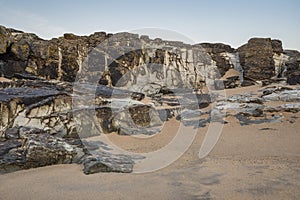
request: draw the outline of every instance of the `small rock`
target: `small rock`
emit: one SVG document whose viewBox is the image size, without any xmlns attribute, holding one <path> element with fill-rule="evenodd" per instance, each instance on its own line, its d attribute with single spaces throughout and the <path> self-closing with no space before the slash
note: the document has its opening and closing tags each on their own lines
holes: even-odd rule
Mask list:
<svg viewBox="0 0 300 200">
<path fill-rule="evenodd" d="M 5 135 L 4 133 L 6 139 L 18 139 L 20 137 L 19 132 L 19 128 L 17 127 L 12 127 L 14 128 L 10 128 L 5 131 Z"/>
<path fill-rule="evenodd" d="M 91 155 L 85 158 L 84 163 L 83 161 L 84 167 L 84 173 L 87 174 L 92 174 L 102 172 L 111 172 L 128 173 L 132 172 L 133 168 L 134 161 L 132 160 L 130 156 L 122 155 L 115 155 L 102 152 L 103 153 L 101 153 L 97 155 Z"/>
</svg>

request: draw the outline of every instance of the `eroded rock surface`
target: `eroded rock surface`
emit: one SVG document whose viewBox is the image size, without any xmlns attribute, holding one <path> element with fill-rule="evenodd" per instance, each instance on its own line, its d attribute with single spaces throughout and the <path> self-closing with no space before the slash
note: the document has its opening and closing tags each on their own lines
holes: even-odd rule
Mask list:
<svg viewBox="0 0 300 200">
<path fill-rule="evenodd" d="M 248 43 L 237 49 L 221 43 L 212 44 L 206 43 L 191 45 L 180 42 L 166 41 L 128 33 L 108 34 L 104 32 L 97 32 L 89 36 L 78 36 L 69 33 L 59 38 L 44 40 L 33 34 L 7 28 L 0 25 L 0 173 L 55 164 L 82 163 L 86 174 L 101 172 L 132 172 L 135 159 L 127 155 L 112 154 L 109 147 L 103 143 L 96 144 L 83 138 L 116 132 L 122 135 L 153 135 L 159 132 L 164 122 L 174 117 L 184 125 L 199 128 L 207 126 L 210 122 L 227 123 L 226 116 L 235 116 L 242 125 L 282 121 L 282 112 L 299 112 L 299 90 L 286 87 L 265 88 L 260 95 L 244 94 L 221 98 L 216 90 L 220 90 L 259 83 L 263 85 L 277 82 L 294 85 L 299 83 L 299 51 L 283 50 L 281 41 L 267 38 L 251 38 Z M 268 101 L 285 102 L 280 105 L 272 106 L 266 105 Z M 293 118 L 291 123 L 297 120 Z"/>
<path fill-rule="evenodd" d="M 124 87 L 133 91 L 147 93 L 153 93 L 163 87 L 174 88 L 180 87 L 201 88 L 206 85 L 214 85 L 214 80 L 219 79 L 230 69 L 234 69 L 239 73 L 238 77 L 225 81 L 225 89 L 242 85 L 248 85 L 252 82 L 273 78 L 282 78 L 290 84 L 299 84 L 299 51 L 283 51 L 281 41 L 268 38 L 252 38 L 244 45 L 237 49 L 234 49 L 228 45 L 218 43 L 214 44 L 206 43 L 191 45 L 180 42 L 166 41 L 159 39 L 152 40 L 145 36 L 127 33 L 107 34 L 103 32 L 97 32 L 88 36 L 78 36 L 71 34 L 66 34 L 62 37 L 49 40 L 44 40 L 33 34 L 7 28 L 1 26 L 0 33 L 0 74 L 8 78 L 16 77 L 30 79 L 42 78 L 49 80 L 56 80 L 72 82 L 82 80 L 111 86 Z M 237 79 L 239 83 L 234 83 Z"/>
</svg>

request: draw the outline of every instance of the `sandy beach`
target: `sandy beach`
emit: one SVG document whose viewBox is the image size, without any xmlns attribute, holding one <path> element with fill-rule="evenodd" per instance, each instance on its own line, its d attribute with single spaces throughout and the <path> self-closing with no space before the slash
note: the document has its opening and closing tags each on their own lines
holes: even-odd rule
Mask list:
<svg viewBox="0 0 300 200">
<path fill-rule="evenodd" d="M 270 1 L 160 1 L 156 0 L 146 1 L 16 1 L 0 0 L 0 200 L 300 200 L 300 0 Z"/>
<path fill-rule="evenodd" d="M 225 118 L 229 123 L 224 125 L 220 139 L 210 154 L 201 161 L 198 156 L 199 150 L 208 127 L 199 128 L 196 137 L 188 151 L 174 163 L 160 170 L 150 173 L 136 174 L 102 173 L 87 175 L 82 174 L 82 166 L 74 164 L 68 165 L 58 165 L 26 170 L 0 175 L 0 199 L 65 199 L 186 199 L 298 199 L 300 195 L 300 133 L 299 113 L 285 113 L 282 122 L 257 124 L 241 126 L 236 118 L 230 117 Z M 161 148 L 171 140 L 179 124 L 176 120 L 172 119 L 166 123 L 163 131 L 155 136 L 147 139 L 125 136 L 120 136 L 114 133 L 109 135 L 109 139 L 114 143 L 129 151 L 138 152 L 146 152 Z M 238 93 L 246 90 L 239 88 L 227 92 L 231 94 Z M 257 85 L 246 89 L 249 90 L 257 90 Z M 292 115 L 296 120 L 293 124 L 289 120 Z"/>
</svg>

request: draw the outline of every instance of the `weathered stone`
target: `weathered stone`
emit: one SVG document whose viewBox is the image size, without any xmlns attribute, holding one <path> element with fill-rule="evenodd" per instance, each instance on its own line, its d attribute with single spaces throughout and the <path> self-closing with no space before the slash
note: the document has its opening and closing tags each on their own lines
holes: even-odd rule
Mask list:
<svg viewBox="0 0 300 200">
<path fill-rule="evenodd" d="M 234 116 L 239 120 L 241 126 L 254 124 L 269 123 L 275 122 L 279 122 L 281 121 L 281 117 L 279 116 L 274 116 L 270 118 L 253 119 L 250 119 L 249 116 L 246 116 L 242 114 L 238 114 Z"/>
<path fill-rule="evenodd" d="M 25 168 L 39 167 L 44 166 L 56 164 L 67 164 L 72 163 L 72 161 L 76 155 L 76 152 L 74 147 L 67 143 L 62 139 L 54 137 L 48 134 L 33 134 L 31 135 L 26 135 L 25 137 L 26 141 L 23 145 L 26 150 L 26 161 Z"/>
<path fill-rule="evenodd" d="M 279 105 L 275 107 L 265 106 L 264 101 L 274 100 L 299 102 L 299 90 L 292 90 L 283 87 L 264 90 L 262 98 L 245 95 L 237 95 L 218 101 L 216 107 L 204 113 L 200 108 L 208 108 L 218 95 L 197 93 L 206 87 L 220 89 L 250 85 L 254 83 L 269 84 L 279 81 L 295 84 L 299 83 L 300 52 L 296 51 L 283 51 L 281 41 L 262 38 L 251 38 L 247 44 L 236 50 L 227 45 L 206 43 L 191 45 L 180 42 L 166 41 L 158 38 L 153 40 L 148 37 L 127 33 L 107 34 L 103 32 L 97 32 L 89 36 L 77 36 L 73 34 L 66 34 L 58 39 L 44 40 L 34 35 L 0 26 L 0 75 L 6 77 L 0 85 L 0 173 L 35 167 L 64 163 L 84 163 L 84 172 L 87 174 L 99 172 L 132 172 L 134 158 L 126 155 L 109 154 L 110 147 L 104 144 L 95 144 L 81 139 L 105 133 L 117 132 L 123 135 L 134 135 L 138 134 L 151 135 L 158 133 L 161 129 L 164 121 L 176 116 L 186 126 L 203 127 L 210 122 L 228 123 L 224 120 L 227 115 L 235 115 L 242 125 L 279 121 L 280 117 L 273 116 L 278 112 L 299 112 L 299 103 Z M 150 103 L 146 104 L 140 102 L 146 94 Z M 295 119 L 289 120 L 294 123 Z"/>
<path fill-rule="evenodd" d="M 11 149 L 21 147 L 22 145 L 21 141 L 19 140 L 13 139 L 8 141 L 4 140 L 6 141 L 1 141 L 0 144 L 0 156 L 1 158 L 11 150 Z"/>
<path fill-rule="evenodd" d="M 7 48 L 10 44 L 10 39 L 9 41 L 10 35 L 10 34 L 6 29 L 4 26 L 0 26 L 0 54 L 2 54 L 6 53 L 6 50 Z"/>
<path fill-rule="evenodd" d="M 152 135 L 158 133 L 160 130 L 160 126 L 164 125 L 162 119 L 161 121 L 160 115 L 155 109 L 150 106 L 146 105 L 133 105 L 124 110 L 122 110 L 117 113 L 116 114 L 114 118 L 114 123 L 117 128 L 120 135 L 135 135 L 139 134 Z"/>
<path fill-rule="evenodd" d="M 242 114 L 248 116 L 253 116 L 257 117 L 258 116 L 262 116 L 263 112 L 264 105 L 259 104 L 255 103 L 243 103 L 224 101 L 218 101 L 216 107 L 219 110 L 223 110 L 229 113 L 233 112 L 233 114 Z"/>
<path fill-rule="evenodd" d="M 23 127 L 18 128 L 20 133 L 20 139 L 9 139 L 1 142 L 0 149 L 0 155 L 1 159 L 0 164 L 0 172 L 8 172 L 16 170 L 50 165 L 57 164 L 65 164 L 74 162 L 80 158 L 77 156 L 83 156 L 81 149 L 78 147 L 70 144 L 64 139 L 50 135 L 42 130 L 37 128 Z"/>
<path fill-rule="evenodd" d="M 199 110 L 191 110 L 185 109 L 183 110 L 182 110 L 180 114 L 176 116 L 176 119 L 179 120 L 185 119 L 189 119 L 197 117 L 199 117 L 204 114 L 206 113 L 204 113 Z"/>
<path fill-rule="evenodd" d="M 300 103 L 296 103 L 292 104 L 285 104 L 277 106 L 268 106 L 264 108 L 264 112 L 289 112 L 296 113 L 300 111 Z"/>
<path fill-rule="evenodd" d="M 216 109 L 217 109 L 223 112 L 223 111 L 229 114 L 237 115 L 238 114 L 242 114 L 248 116 L 253 116 L 255 117 L 262 116 L 263 112 L 263 108 L 265 107 L 263 104 L 262 99 L 261 99 L 257 97 L 252 97 L 248 95 L 233 95 L 223 100 L 219 100 L 216 105 Z"/>
<path fill-rule="evenodd" d="M 229 102 L 245 103 L 250 103 L 263 104 L 263 100 L 261 98 L 257 97 L 253 97 L 249 95 L 242 95 L 236 94 L 238 95 L 233 95 L 225 99 Z"/>
<path fill-rule="evenodd" d="M 79 78 L 83 78 L 90 81 L 96 79 L 99 83 L 111 86 L 124 87 L 133 91 L 145 93 L 149 95 L 157 92 L 158 88 L 146 88 L 151 84 L 155 84 L 160 87 L 168 87 L 172 89 L 182 86 L 199 89 L 208 80 L 219 79 L 230 69 L 235 69 L 240 73 L 239 81 L 231 79 L 226 82 L 225 88 L 248 85 L 244 81 L 243 75 L 253 80 L 261 80 L 276 76 L 284 76 L 285 63 L 286 61 L 286 76 L 290 84 L 298 84 L 299 75 L 297 71 L 299 64 L 294 58 L 295 54 L 290 51 L 283 51 L 281 41 L 262 38 L 254 38 L 249 40 L 247 44 L 236 50 L 227 45 L 219 43 L 213 44 L 206 43 L 190 45 L 179 42 L 166 41 L 159 39 L 152 40 L 147 37 L 139 37 L 135 34 L 126 33 L 108 34 L 104 32 L 97 32 L 89 36 L 78 36 L 68 33 L 61 37 L 50 40 L 43 40 L 34 35 L 11 29 L 1 26 L 0 37 L 0 73 L 9 78 L 16 77 L 16 73 L 32 75 L 46 79 L 52 79 L 73 82 Z"/>
<path fill-rule="evenodd" d="M 111 172 L 128 173 L 132 172 L 133 168 L 134 161 L 132 160 L 130 156 L 122 155 L 114 155 L 102 152 L 101 154 L 97 155 L 97 154 L 86 157 L 83 162 L 84 166 L 84 173 L 86 174 L 90 174 L 102 172 Z"/>
<path fill-rule="evenodd" d="M 300 100 L 300 90 L 286 90 L 275 93 L 277 92 L 275 92 L 264 96 L 263 95 L 263 99 L 267 101 L 280 101 L 295 102 L 299 102 Z"/>
<path fill-rule="evenodd" d="M 10 128 L 6 130 L 4 135 L 6 139 L 18 139 L 20 138 L 19 131 L 19 127 L 12 127 L 14 128 Z"/>
<path fill-rule="evenodd" d="M 224 124 L 228 122 L 225 121 L 226 113 L 227 112 L 225 112 L 215 108 L 211 110 L 210 115 L 209 121 L 212 122 L 217 122 L 224 123 Z"/>
<path fill-rule="evenodd" d="M 300 84 L 300 53 L 297 51 L 293 51 L 289 50 L 284 52 L 288 57 L 289 55 L 289 60 L 285 63 L 286 67 L 286 70 L 285 75 L 287 78 L 287 83 L 291 85 L 293 85 Z"/>
<path fill-rule="evenodd" d="M 240 58 L 240 62 L 243 67 L 244 71 L 244 76 L 250 78 L 254 80 L 259 80 L 268 79 L 274 76 L 275 74 L 275 67 L 273 57 L 274 51 L 272 46 L 272 40 L 269 38 L 253 38 L 248 41 L 248 43 L 238 48 L 238 50 Z M 275 42 L 273 42 L 273 46 L 274 44 L 276 46 L 276 50 L 278 50 L 278 48 L 275 44 Z"/>
<path fill-rule="evenodd" d="M 271 40 L 272 47 L 273 51 L 274 52 L 278 54 L 282 53 L 283 52 L 282 43 L 280 40 Z"/>
<path fill-rule="evenodd" d="M 62 136 L 77 137 L 77 133 L 80 128 L 80 136 L 83 137 L 100 134 L 96 127 L 92 125 L 99 122 L 104 132 L 108 133 L 117 130 L 114 124 L 112 113 L 108 116 L 110 108 L 113 108 L 115 113 L 124 108 L 137 104 L 144 105 L 135 99 L 141 99 L 145 96 L 140 93 L 133 93 L 129 91 L 119 89 L 115 89 L 104 86 L 94 87 L 96 89 L 88 91 L 88 84 L 82 85 L 84 92 L 76 91 L 73 95 L 79 95 L 73 103 L 70 92 L 72 92 L 71 86 L 67 84 L 57 85 L 47 82 L 34 80 L 34 81 L 19 82 L 16 87 L 0 89 L 0 103 L 1 107 L 0 120 L 0 135 L 1 137 L 8 128 L 15 126 L 28 126 L 37 127 L 46 131 L 52 134 L 58 133 Z M 99 119 L 95 123 L 93 114 Z M 93 95 L 89 100 L 86 95 Z M 80 124 L 76 124 L 75 121 L 80 122 Z M 113 99 L 106 99 L 113 96 Z M 144 115 L 140 113 L 139 117 Z M 107 105 L 106 109 L 103 105 Z M 133 117 L 136 114 L 132 113 Z"/>
<path fill-rule="evenodd" d="M 224 53 L 234 53 L 235 50 L 228 45 L 227 45 L 220 43 L 210 44 L 212 43 L 202 43 L 200 44 L 199 44 L 211 57 L 212 60 L 216 62 L 217 67 L 218 65 L 219 77 L 216 78 L 218 78 L 222 77 L 230 68 L 233 68 L 232 63 L 229 62 L 231 61 L 225 58 Z"/>
</svg>

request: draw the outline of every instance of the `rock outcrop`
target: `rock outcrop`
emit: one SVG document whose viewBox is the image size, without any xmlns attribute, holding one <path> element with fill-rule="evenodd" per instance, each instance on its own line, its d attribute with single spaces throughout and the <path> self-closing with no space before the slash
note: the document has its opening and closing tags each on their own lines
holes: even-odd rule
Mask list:
<svg viewBox="0 0 300 200">
<path fill-rule="evenodd" d="M 300 83 L 300 53 L 297 51 L 286 50 L 285 53 L 290 59 L 285 63 L 286 67 L 286 71 L 287 83 L 291 85 L 295 85 Z"/>
<path fill-rule="evenodd" d="M 218 43 L 214 44 L 205 43 L 193 45 L 157 39 L 152 40 L 147 37 L 129 33 L 107 34 L 103 32 L 97 32 L 89 36 L 78 36 L 71 34 L 66 34 L 62 37 L 49 40 L 44 40 L 33 34 L 26 33 L 0 26 L 0 74 L 8 78 L 24 78 L 31 79 L 42 78 L 48 80 L 55 80 L 71 82 L 83 78 L 91 81 L 96 77 L 98 82 L 109 86 L 130 88 L 135 91 L 141 92 L 148 89 L 149 85 L 173 88 L 180 86 L 195 88 L 200 88 L 208 84 L 213 84 L 214 80 L 219 79 L 230 69 L 234 69 L 240 73 L 239 77 L 240 83 L 228 86 L 232 87 L 240 85 L 245 81 L 258 81 L 273 78 L 288 78 L 288 83 L 297 85 L 299 78 L 299 51 L 283 51 L 281 41 L 268 38 L 252 38 L 244 45 L 237 49 L 234 49 L 228 45 Z"/>
<path fill-rule="evenodd" d="M 89 174 L 100 172 L 132 172 L 136 159 L 128 155 L 112 154 L 105 143 L 96 144 L 88 140 L 90 136 L 98 136 L 103 133 L 107 134 L 115 132 L 121 135 L 152 135 L 159 132 L 163 123 L 174 117 L 185 126 L 204 127 L 211 122 L 227 123 L 224 117 L 231 115 L 237 118 L 242 125 L 281 121 L 280 112 L 299 112 L 299 90 L 286 87 L 265 88 L 260 96 L 242 95 L 235 95 L 227 98 L 214 91 L 259 83 L 266 84 L 279 81 L 285 84 L 299 84 L 300 53 L 297 51 L 283 50 L 281 41 L 267 38 L 254 38 L 238 49 L 220 43 L 212 44 L 206 43 L 191 45 L 180 42 L 166 41 L 128 33 L 109 34 L 97 32 L 89 36 L 78 36 L 68 33 L 62 37 L 44 41 L 36 35 L 0 26 L 0 173 L 55 164 L 80 163 L 84 165 L 84 173 Z M 283 101 L 288 103 L 272 107 L 265 105 L 267 101 Z M 214 108 L 209 107 L 217 100 Z M 210 94 L 206 92 L 208 87 Z"/>
<path fill-rule="evenodd" d="M 244 70 L 244 76 L 248 77 L 254 80 L 258 80 L 269 79 L 275 76 L 275 63 L 273 58 L 274 54 L 281 54 L 282 52 L 281 42 L 277 40 L 273 41 L 269 38 L 265 39 L 266 38 L 253 38 L 248 41 L 249 42 L 238 49 L 241 64 Z"/>
</svg>

